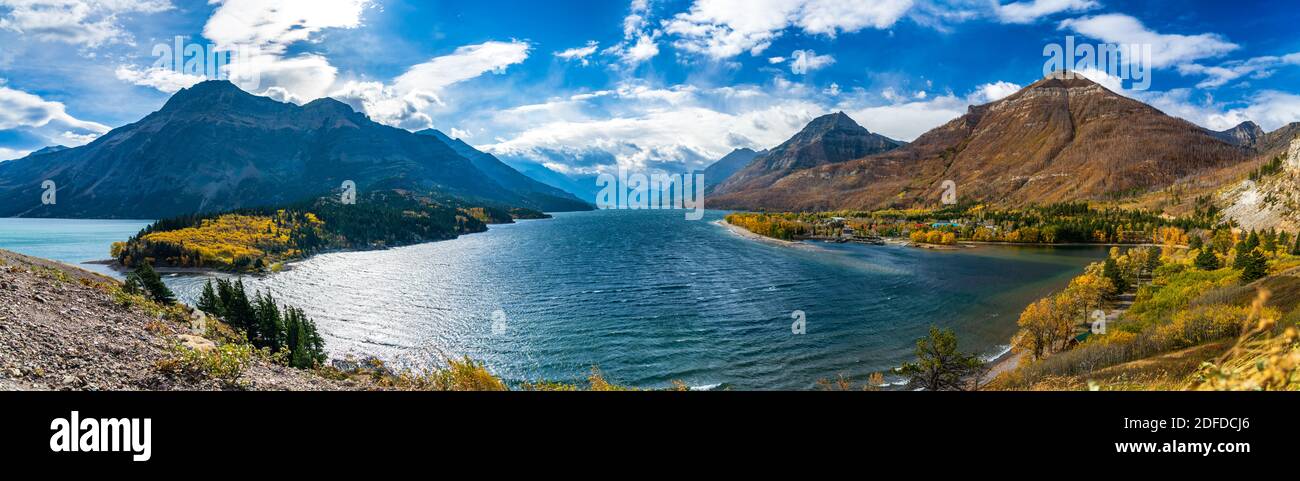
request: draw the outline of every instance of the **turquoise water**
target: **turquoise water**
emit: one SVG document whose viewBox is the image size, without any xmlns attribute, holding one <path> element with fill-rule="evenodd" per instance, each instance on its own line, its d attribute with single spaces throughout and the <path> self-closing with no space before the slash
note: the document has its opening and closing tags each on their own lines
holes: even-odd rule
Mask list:
<svg viewBox="0 0 1300 481">
<path fill-rule="evenodd" d="M 714 223 L 723 213 L 711 212 L 704 221 L 685 221 L 680 211 L 600 211 L 560 214 L 549 220 L 527 221 L 448 241 L 381 251 L 320 255 L 273 276 L 246 280 L 251 287 L 271 290 L 280 298 L 303 308 L 319 322 L 333 357 L 374 355 L 403 366 L 420 367 L 448 356 L 466 355 L 485 361 L 492 371 L 512 381 L 547 379 L 578 381 L 597 365 L 612 381 L 643 387 L 662 387 L 677 379 L 697 387 L 730 387 L 736 389 L 805 389 L 840 373 L 862 380 L 871 372 L 887 371 L 912 358 L 914 343 L 932 324 L 955 329 L 965 349 L 993 356 L 1005 350 L 1020 311 L 1031 301 L 1061 287 L 1087 263 L 1104 256 L 1100 248 L 981 248 L 958 251 L 934 251 L 893 246 L 815 245 L 798 249 L 744 239 Z M 167 280 L 183 298 L 193 299 L 201 287 L 202 277 L 172 277 Z M 794 310 L 806 313 L 806 335 L 791 334 Z"/>
<path fill-rule="evenodd" d="M 0 248 L 6 249 L 27 255 L 59 261 L 104 274 L 117 275 L 104 265 L 82 263 L 93 261 L 109 259 L 111 242 L 123 241 L 134 235 L 153 221 L 141 220 L 89 220 L 0 218 Z"/>
<path fill-rule="evenodd" d="M 469 355 L 509 380 L 581 380 L 596 365 L 613 381 L 643 387 L 662 387 L 677 379 L 694 386 L 742 389 L 808 389 L 819 379 L 843 374 L 862 381 L 871 372 L 886 372 L 911 358 L 914 342 L 931 324 L 955 329 L 964 349 L 992 357 L 1005 350 L 1020 310 L 1033 300 L 1061 287 L 1084 265 L 1105 255 L 1102 248 L 1035 248 L 983 247 L 952 252 L 889 246 L 814 244 L 793 248 L 743 238 L 714 223 L 724 214 L 710 211 L 704 221 L 685 221 L 680 211 L 599 211 L 559 214 L 549 220 L 526 221 L 447 241 L 381 251 L 327 254 L 294 264 L 289 271 L 245 281 L 307 311 L 320 325 L 333 357 L 375 355 L 402 366 L 422 367 L 448 356 Z M 110 243 L 135 234 L 147 221 L 0 219 L 0 248 L 72 263 L 107 258 Z M 166 280 L 184 298 L 193 300 L 205 277 L 173 275 Z M 794 335 L 790 330 L 795 310 L 806 314 L 806 335 Z M 81 265 L 104 272 L 103 266 Z"/>
</svg>

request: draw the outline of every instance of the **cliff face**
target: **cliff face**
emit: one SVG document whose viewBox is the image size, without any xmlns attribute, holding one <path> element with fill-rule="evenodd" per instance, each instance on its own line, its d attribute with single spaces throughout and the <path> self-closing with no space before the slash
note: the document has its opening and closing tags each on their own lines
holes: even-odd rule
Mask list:
<svg viewBox="0 0 1300 481">
<path fill-rule="evenodd" d="M 139 307 L 126 307 L 117 302 L 109 290 L 117 281 L 66 265 L 0 250 L 0 390 L 200 390 L 229 388 L 217 381 L 175 376 L 161 371 L 158 363 L 173 357 L 173 345 L 181 342 L 201 348 L 210 341 L 189 333 L 189 326 L 154 316 Z M 307 372 L 256 360 L 244 372 L 245 389 L 270 390 L 325 390 L 356 389 L 356 384 L 328 380 Z"/>
<path fill-rule="evenodd" d="M 1215 136 L 1231 144 L 1244 147 L 1255 148 L 1265 141 L 1267 135 L 1263 129 L 1252 121 L 1246 121 L 1230 129 L 1219 132 L 1214 132 Z"/>
<path fill-rule="evenodd" d="M 1223 211 L 1224 218 L 1235 220 L 1243 230 L 1277 229 L 1293 232 L 1300 228 L 1300 137 L 1291 141 L 1285 154 L 1283 154 L 1281 171 L 1257 180 L 1248 179 L 1226 189 L 1219 196 L 1220 203 L 1226 206 Z"/>
<path fill-rule="evenodd" d="M 904 147 L 855 160 L 794 171 L 764 187 L 735 189 L 709 201 L 718 207 L 789 210 L 859 209 L 938 205 L 944 180 L 956 181 L 959 200 L 1012 205 L 1107 198 L 1161 188 L 1183 177 L 1203 170 L 1243 162 L 1253 150 L 1228 143 L 1199 127 L 1137 101 L 1118 95 L 1087 79 L 1047 77 L 1002 100 L 970 108 L 967 114 L 928 132 Z"/>
</svg>

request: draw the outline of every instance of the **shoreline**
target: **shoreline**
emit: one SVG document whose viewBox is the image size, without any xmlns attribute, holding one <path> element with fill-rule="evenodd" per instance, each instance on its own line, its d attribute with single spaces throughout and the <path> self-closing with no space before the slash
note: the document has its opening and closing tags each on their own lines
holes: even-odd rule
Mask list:
<svg viewBox="0 0 1300 481">
<path fill-rule="evenodd" d="M 711 223 L 723 227 L 739 237 L 759 242 L 790 248 L 808 250 L 820 250 L 815 246 L 804 242 L 781 240 L 756 234 L 742 227 L 731 224 L 722 219 Z"/>
<path fill-rule="evenodd" d="M 492 226 L 502 226 L 516 224 L 529 221 L 541 221 L 553 219 L 548 213 L 548 217 L 524 219 L 515 219 L 509 223 L 488 224 L 484 231 L 462 233 L 453 238 L 432 240 L 407 244 L 395 245 L 372 248 L 346 249 L 331 249 L 320 251 L 304 257 L 283 260 L 278 262 L 282 267 L 276 271 L 268 270 L 261 272 L 247 272 L 231 271 L 206 267 L 152 266 L 158 274 L 169 274 L 191 276 L 266 276 L 291 270 L 297 264 L 325 254 L 364 252 L 379 251 L 454 240 L 464 236 L 488 232 Z M 119 274 L 125 275 L 133 270 L 114 259 L 103 259 L 79 262 L 79 265 L 102 265 Z"/>
</svg>

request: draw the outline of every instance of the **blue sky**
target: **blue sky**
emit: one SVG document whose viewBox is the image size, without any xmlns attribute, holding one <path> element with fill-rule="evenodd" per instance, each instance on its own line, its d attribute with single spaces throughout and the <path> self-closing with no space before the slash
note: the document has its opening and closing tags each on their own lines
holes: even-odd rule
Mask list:
<svg viewBox="0 0 1300 481">
<path fill-rule="evenodd" d="M 1149 90 L 1130 90 L 1133 84 L 1087 69 L 1104 85 L 1203 126 L 1220 130 L 1250 119 L 1270 130 L 1300 119 L 1300 10 L 1288 1 L 1229 2 L 1066 0 L 725 0 L 539 1 L 237 0 L 0 0 L 0 159 L 16 158 L 48 144 L 79 145 L 158 109 L 171 94 L 211 72 L 186 73 L 154 66 L 155 45 L 171 45 L 177 35 L 196 45 L 243 49 L 244 61 L 230 71 L 245 90 L 298 104 L 328 95 L 348 103 L 380 122 L 407 129 L 436 128 L 507 159 L 540 161 L 555 171 L 582 176 L 617 164 L 642 168 L 698 168 L 738 147 L 767 148 L 782 142 L 815 116 L 842 109 L 870 130 L 906 141 L 965 112 L 967 106 L 999 99 L 1043 76 L 1043 48 L 1073 34 L 1080 43 L 1141 43 L 1153 46 Z"/>
</svg>

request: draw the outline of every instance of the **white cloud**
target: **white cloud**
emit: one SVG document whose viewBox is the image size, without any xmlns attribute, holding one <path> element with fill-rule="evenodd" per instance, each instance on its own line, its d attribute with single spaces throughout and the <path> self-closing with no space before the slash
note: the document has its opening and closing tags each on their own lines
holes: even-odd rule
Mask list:
<svg viewBox="0 0 1300 481">
<path fill-rule="evenodd" d="M 1044 17 L 1064 12 L 1078 12 L 1090 10 L 1101 6 L 1099 2 L 1092 0 L 1030 0 L 996 5 L 995 14 L 1002 23 L 1023 24 L 1033 23 Z"/>
<path fill-rule="evenodd" d="M 203 36 L 215 42 L 218 49 L 242 49 L 243 55 L 229 65 L 228 72 L 233 82 L 250 91 L 305 101 L 313 100 L 326 94 L 336 81 L 337 71 L 324 56 L 308 53 L 286 56 L 289 47 L 296 43 L 315 40 L 327 29 L 360 27 L 363 11 L 372 3 L 367 0 L 210 0 L 220 5 L 204 25 Z"/>
<path fill-rule="evenodd" d="M 612 162 L 629 168 L 679 170 L 685 168 L 700 168 L 738 147 L 764 149 L 776 146 L 804 127 L 812 118 L 842 109 L 870 130 L 901 140 L 909 140 L 966 112 L 971 103 L 982 102 L 1014 92 L 1015 85 L 1007 82 L 992 82 L 963 97 L 951 94 L 919 96 L 919 92 L 895 93 L 887 100 L 884 94 L 869 94 L 861 88 L 843 92 L 837 83 L 818 89 L 777 76 L 767 85 L 741 85 L 706 89 L 683 85 L 656 87 L 642 83 L 621 85 L 613 91 L 569 96 L 492 113 L 490 117 L 468 120 L 489 132 L 483 139 L 497 139 L 479 147 L 507 157 L 534 159 L 569 174 L 587 174 L 612 167 Z"/>
<path fill-rule="evenodd" d="M 30 154 L 33 150 L 12 149 L 4 147 L 0 147 L 0 162 L 10 160 L 22 158 Z"/>
<path fill-rule="evenodd" d="M 21 127 L 43 127 L 50 125 L 98 133 L 103 133 L 109 130 L 107 126 L 95 122 L 83 121 L 67 114 L 65 106 L 61 102 L 47 101 L 35 95 L 5 86 L 0 86 L 0 131 Z"/>
<path fill-rule="evenodd" d="M 770 57 L 768 60 L 770 64 L 779 64 L 784 63 L 787 59 L 784 57 L 777 56 L 775 57 Z"/>
<path fill-rule="evenodd" d="M 79 146 L 89 142 L 111 129 L 107 126 L 96 122 L 81 120 L 67 113 L 65 106 L 61 102 L 44 100 L 39 96 L 5 86 L 0 82 L 0 130 L 11 130 L 20 132 L 29 137 L 38 138 L 47 145 Z M 8 148 L 0 148 L 0 159 L 21 157 L 31 150 Z"/>
<path fill-rule="evenodd" d="M 1150 44 L 1152 49 L 1151 67 L 1162 68 L 1207 58 L 1218 57 L 1238 49 L 1238 45 L 1227 40 L 1218 34 L 1206 33 L 1196 35 L 1162 34 L 1148 29 L 1136 18 L 1121 14 L 1106 14 L 1089 17 L 1063 20 L 1059 28 L 1072 30 L 1076 33 L 1109 43 L 1130 44 Z"/>
<path fill-rule="evenodd" d="M 246 45 L 259 47 L 266 54 L 283 54 L 289 46 L 295 43 L 309 40 L 318 33 L 329 28 L 355 28 L 360 26 L 362 11 L 370 4 L 370 0 L 211 0 L 220 5 L 204 26 L 203 33 L 205 37 L 217 43 L 218 48 Z"/>
<path fill-rule="evenodd" d="M 991 102 L 1002 99 L 1015 93 L 1022 89 L 1022 86 L 1014 83 L 1003 81 L 996 82 L 979 85 L 971 95 L 969 99 L 971 103 L 977 105 Z"/>
<path fill-rule="evenodd" d="M 1199 64 L 1185 64 L 1177 66 L 1179 73 L 1185 75 L 1204 75 L 1206 78 L 1197 84 L 1198 88 L 1209 89 L 1216 88 L 1241 78 L 1246 77 L 1257 79 L 1267 78 L 1273 74 L 1277 68 L 1289 64 L 1300 64 L 1300 53 L 1294 53 L 1283 57 L 1273 56 L 1264 56 L 1226 62 L 1216 66 L 1207 66 Z"/>
<path fill-rule="evenodd" d="M 491 41 L 485 43 L 459 47 L 452 54 L 441 56 L 411 67 L 390 84 L 371 81 L 349 81 L 329 95 L 349 104 L 378 122 L 410 130 L 416 130 L 432 127 L 432 120 L 427 110 L 435 105 L 442 105 L 441 93 L 449 86 L 490 73 L 504 73 L 508 67 L 522 62 L 528 58 L 530 48 L 527 43 L 518 41 L 505 42 Z"/>
<path fill-rule="evenodd" d="M 530 48 L 527 43 L 519 41 L 504 42 L 490 41 L 481 44 L 458 47 L 452 54 L 435 58 L 412 67 L 395 79 L 395 87 L 401 91 L 428 90 L 438 90 L 449 85 L 477 77 L 485 73 L 504 73 L 510 65 L 521 63 L 528 58 Z"/>
<path fill-rule="evenodd" d="M 830 55 L 817 55 L 813 50 L 797 50 L 792 53 L 791 68 L 792 74 L 801 75 L 829 66 L 835 62 L 834 58 Z"/>
<path fill-rule="evenodd" d="M 649 19 L 651 6 L 650 0 L 632 0 L 629 13 L 624 19 L 623 24 L 624 38 L 622 42 L 606 49 L 603 53 L 617 57 L 621 63 L 628 67 L 634 67 L 653 58 L 659 54 L 658 38 L 663 34 L 660 30 L 651 28 Z"/>
<path fill-rule="evenodd" d="M 590 62 L 589 57 L 596 53 L 599 46 L 598 42 L 593 40 L 587 42 L 586 46 L 572 48 L 553 53 L 555 57 L 568 61 L 579 61 L 582 66 L 587 66 Z"/>
<path fill-rule="evenodd" d="M 181 73 L 171 69 L 152 67 L 142 70 L 126 65 L 120 65 L 115 71 L 115 76 L 119 79 L 137 85 L 150 87 L 165 93 L 174 93 L 204 80 L 204 76 Z"/>
<path fill-rule="evenodd" d="M 41 41 L 67 43 L 92 48 L 118 43 L 133 43 L 132 36 L 117 23 L 119 16 L 162 12 L 174 8 L 168 0 L 0 0 L 0 7 L 8 8 L 9 12 L 0 18 L 0 28 L 31 36 Z"/>
<path fill-rule="evenodd" d="M 753 55 L 759 55 L 788 28 L 796 28 L 806 33 L 833 37 L 840 33 L 851 33 L 867 28 L 885 29 L 890 27 L 902 17 L 913 4 L 913 0 L 696 0 L 688 12 L 681 13 L 664 23 L 664 31 L 677 37 L 674 46 L 685 51 L 705 55 L 714 59 L 727 59 L 747 52 Z"/>
<path fill-rule="evenodd" d="M 501 155 L 531 158 L 557 164 L 557 156 L 569 159 L 567 166 L 554 165 L 557 169 L 572 173 L 590 173 L 595 169 L 608 169 L 613 165 L 589 165 L 594 152 L 610 154 L 609 160 L 629 168 L 701 168 L 738 147 L 767 148 L 781 143 L 816 116 L 827 112 L 826 108 L 808 100 L 786 95 L 781 87 L 736 86 L 713 89 L 701 89 L 682 85 L 658 88 L 643 84 L 624 84 L 611 92 L 598 96 L 569 97 L 498 112 L 484 121 L 499 131 L 502 141 L 481 147 Z"/>
<path fill-rule="evenodd" d="M 1229 129 L 1247 120 L 1254 121 L 1267 131 L 1272 131 L 1289 123 L 1300 121 L 1300 95 L 1272 90 L 1264 90 L 1247 97 L 1241 101 L 1230 103 L 1216 102 L 1209 94 L 1197 97 L 1193 89 L 1179 88 L 1166 91 L 1136 91 L 1123 89 L 1121 79 L 1098 70 L 1090 69 L 1078 71 L 1084 76 L 1117 93 L 1148 104 L 1171 116 L 1178 117 L 1211 130 L 1219 131 Z"/>
<path fill-rule="evenodd" d="M 963 98 L 950 92 L 934 96 L 923 91 L 909 95 L 901 94 L 891 88 L 887 88 L 879 95 L 886 103 L 873 102 L 864 96 L 861 91 L 840 101 L 836 108 L 846 112 L 868 130 L 899 140 L 912 141 L 926 132 L 966 113 L 970 105 L 979 105 L 1002 99 L 1020 90 L 1020 85 L 1004 81 L 998 81 L 978 86 Z"/>
<path fill-rule="evenodd" d="M 861 125 L 871 131 L 898 140 L 910 141 L 932 129 L 964 114 L 970 104 L 964 99 L 949 94 L 932 97 L 928 100 L 910 100 L 882 105 L 868 106 L 847 106 L 843 110 Z"/>
</svg>

